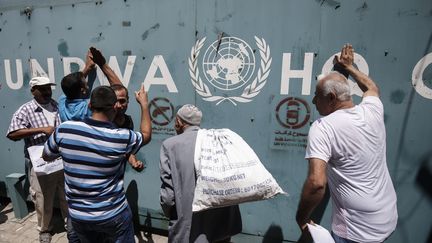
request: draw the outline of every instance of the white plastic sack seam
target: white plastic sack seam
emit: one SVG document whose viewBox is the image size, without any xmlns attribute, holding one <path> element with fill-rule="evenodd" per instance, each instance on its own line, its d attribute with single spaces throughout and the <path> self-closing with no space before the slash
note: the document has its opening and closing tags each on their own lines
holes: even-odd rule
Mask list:
<svg viewBox="0 0 432 243">
<path fill-rule="evenodd" d="M 245 141 L 236 133 L 228 129 L 202 129 L 198 131 L 195 149 L 194 160 L 197 180 L 193 202 L 192 209 L 195 212 L 213 208 L 233 205 L 245 202 L 256 201 L 270 198 L 280 193 L 286 194 L 280 187 L 273 177 L 265 168 L 255 153 Z"/>
</svg>

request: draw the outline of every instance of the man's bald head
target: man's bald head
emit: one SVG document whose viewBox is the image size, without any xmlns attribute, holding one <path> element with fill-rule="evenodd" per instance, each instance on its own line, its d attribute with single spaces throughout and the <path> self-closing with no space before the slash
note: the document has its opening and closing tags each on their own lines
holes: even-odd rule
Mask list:
<svg viewBox="0 0 432 243">
<path fill-rule="evenodd" d="M 350 87 L 347 80 L 344 76 L 337 72 L 332 72 L 327 74 L 322 74 L 318 76 L 318 82 L 316 86 L 315 96 L 312 101 L 315 105 L 320 115 L 326 116 L 339 109 L 348 108 L 353 106 L 352 101 L 350 93 Z"/>
<path fill-rule="evenodd" d="M 346 101 L 351 100 L 350 87 L 348 81 L 343 75 L 338 72 L 333 71 L 327 74 L 323 74 L 319 75 L 317 79 L 318 79 L 317 89 L 320 88 L 322 92 L 323 95 L 326 96 L 331 93 L 333 93 L 339 101 Z"/>
</svg>

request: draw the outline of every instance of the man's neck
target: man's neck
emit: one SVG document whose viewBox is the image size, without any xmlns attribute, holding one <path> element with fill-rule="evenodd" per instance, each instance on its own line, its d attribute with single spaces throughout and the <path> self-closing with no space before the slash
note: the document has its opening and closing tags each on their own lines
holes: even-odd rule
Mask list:
<svg viewBox="0 0 432 243">
<path fill-rule="evenodd" d="M 126 114 L 120 114 L 122 115 L 117 115 L 114 120 L 115 124 L 120 125 L 124 124 L 125 120 L 126 120 L 125 115 Z"/>
<path fill-rule="evenodd" d="M 199 127 L 199 125 L 188 125 L 183 128 L 183 132 L 188 130 L 192 128 L 193 127 Z"/>
<path fill-rule="evenodd" d="M 349 101 L 342 101 L 337 104 L 336 103 L 335 110 L 335 111 L 337 110 L 348 109 L 353 108 L 355 106 L 352 100 L 347 100 Z"/>
<path fill-rule="evenodd" d="M 49 104 L 51 100 L 39 99 L 35 97 L 34 96 L 34 100 L 40 105 L 45 105 Z"/>
<path fill-rule="evenodd" d="M 93 112 L 92 115 L 91 119 L 92 118 L 94 120 L 105 122 L 110 122 L 109 118 L 103 113 L 101 112 Z"/>
<path fill-rule="evenodd" d="M 87 94 L 81 93 L 77 99 L 87 99 L 88 97 L 88 95 Z"/>
</svg>

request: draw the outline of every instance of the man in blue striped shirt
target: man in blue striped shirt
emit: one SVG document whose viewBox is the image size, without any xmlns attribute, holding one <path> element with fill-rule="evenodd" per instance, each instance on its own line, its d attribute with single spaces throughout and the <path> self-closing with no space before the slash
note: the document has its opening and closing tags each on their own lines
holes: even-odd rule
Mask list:
<svg viewBox="0 0 432 243">
<path fill-rule="evenodd" d="M 66 198 L 68 202 L 69 212 L 74 230 L 82 243 L 89 242 L 103 242 L 107 240 L 111 242 L 134 242 L 134 236 L 131 212 L 124 193 L 123 182 L 125 164 L 130 154 L 135 154 L 141 147 L 149 142 L 151 138 L 151 127 L 147 95 L 143 87 L 135 93 L 136 99 L 141 108 L 140 132 L 135 132 L 127 129 L 117 128 L 112 122 L 116 114 L 114 107 L 117 101 L 115 92 L 108 86 L 100 86 L 92 92 L 89 105 L 93 115 L 83 121 L 68 121 L 61 124 L 50 137 L 45 146 L 43 156 L 44 160 L 51 160 L 62 155 L 64 165 Z"/>
</svg>

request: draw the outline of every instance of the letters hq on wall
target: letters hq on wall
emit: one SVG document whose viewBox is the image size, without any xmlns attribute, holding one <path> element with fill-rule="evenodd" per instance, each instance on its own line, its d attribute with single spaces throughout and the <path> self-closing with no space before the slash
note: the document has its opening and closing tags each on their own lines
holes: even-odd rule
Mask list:
<svg viewBox="0 0 432 243">
<path fill-rule="evenodd" d="M 280 85 L 280 94 L 285 95 L 289 94 L 289 86 L 291 78 L 302 79 L 302 86 L 301 95 L 311 95 L 311 90 L 313 59 L 314 53 L 308 52 L 304 54 L 304 69 L 296 70 L 291 70 L 291 53 L 282 53 L 282 68 L 278 70 L 281 74 Z M 178 93 L 176 83 L 172 76 L 164 58 L 161 54 L 154 56 L 143 82 L 147 91 L 153 85 L 162 85 L 166 87 L 169 93 Z M 64 76 L 72 72 L 71 68 L 74 64 L 79 66 L 79 70 L 82 70 L 84 66 L 84 61 L 77 57 L 63 57 L 63 72 L 62 76 L 55 75 L 54 57 L 48 57 L 46 60 L 47 71 L 42 66 L 40 60 L 34 59 L 30 59 L 29 64 L 32 76 L 46 76 L 56 83 Z M 432 99 L 432 89 L 426 86 L 422 76 L 427 67 L 432 64 L 432 53 L 429 53 L 420 59 L 415 65 L 412 71 L 411 83 L 416 92 L 425 98 Z M 14 63 L 9 59 L 4 59 L 4 76 L 8 88 L 12 90 L 20 90 L 23 86 L 24 79 L 23 76 L 23 64 L 22 59 L 15 59 Z M 128 87 L 135 64 L 136 56 L 127 56 L 126 64 L 122 72 L 116 56 L 109 57 L 109 64 L 120 78 L 125 86 Z M 356 53 L 355 62 L 359 69 L 368 75 L 369 69 L 367 62 L 361 55 Z M 322 68 L 322 73 L 330 71 L 332 67 L 333 56 L 340 53 L 334 53 L 325 63 Z M 101 84 L 109 84 L 100 69 L 97 69 L 97 76 Z M 355 85 L 353 92 L 356 95 L 361 96 L 363 92 Z M 159 71 L 161 76 L 156 75 Z"/>
</svg>

